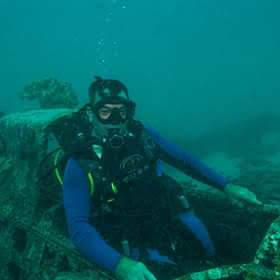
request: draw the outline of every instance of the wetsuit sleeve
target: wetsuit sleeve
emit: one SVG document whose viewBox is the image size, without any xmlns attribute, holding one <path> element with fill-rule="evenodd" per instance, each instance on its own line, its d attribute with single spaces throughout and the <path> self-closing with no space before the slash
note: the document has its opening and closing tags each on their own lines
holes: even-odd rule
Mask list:
<svg viewBox="0 0 280 280">
<path fill-rule="evenodd" d="M 189 229 L 200 242 L 204 249 L 205 249 L 206 253 L 209 257 L 212 257 L 216 255 L 215 248 L 207 229 L 201 220 L 191 211 L 187 212 L 185 212 L 179 213 L 178 217 L 179 219 L 185 227 Z"/>
<path fill-rule="evenodd" d="M 161 137 L 159 133 L 153 129 L 145 126 L 146 131 L 152 138 L 159 147 L 159 158 L 163 161 L 177 168 L 192 178 L 209 185 L 217 188 L 223 190 L 225 186 L 229 183 L 229 179 L 218 174 L 212 169 L 189 153 L 184 151 L 174 144 Z"/>
<path fill-rule="evenodd" d="M 97 231 L 95 227 L 91 226 L 89 223 L 90 208 L 93 207 L 91 201 L 87 183 L 85 176 L 77 161 L 70 159 L 67 164 L 64 176 L 63 193 L 64 206 L 70 238 L 73 243 L 80 252 L 91 261 L 113 272 L 115 271 L 116 267 L 122 256 L 115 250 L 108 245 Z"/>
</svg>

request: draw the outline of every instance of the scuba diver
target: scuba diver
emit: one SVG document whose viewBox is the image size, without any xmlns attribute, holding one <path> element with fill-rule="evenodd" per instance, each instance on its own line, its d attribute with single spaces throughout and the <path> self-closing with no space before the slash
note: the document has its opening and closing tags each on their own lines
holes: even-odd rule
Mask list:
<svg viewBox="0 0 280 280">
<path fill-rule="evenodd" d="M 230 198 L 255 204 L 260 204 L 255 195 L 245 188 L 231 183 L 227 178 L 219 175 L 195 157 L 169 142 L 152 128 L 145 125 L 134 118 L 136 105 L 129 97 L 127 87 L 120 81 L 96 77 L 89 88 L 89 102 L 73 117 L 64 122 L 64 127 L 58 125 L 54 133 L 67 156 L 67 161 L 63 179 L 63 200 L 69 234 L 71 240 L 80 253 L 92 262 L 114 273 L 119 280 L 156 280 L 155 276 L 144 262 L 150 260 L 175 265 L 177 261 L 168 254 L 162 254 L 162 244 L 169 244 L 170 252 L 176 250 L 176 245 L 170 233 L 175 226 L 179 225 L 194 237 L 205 251 L 206 256 L 210 258 L 216 256 L 216 250 L 209 234 L 203 222 L 197 217 L 184 194 L 183 189 L 175 180 L 163 172 L 161 163 L 165 162 L 197 180 L 225 192 Z"/>
</svg>

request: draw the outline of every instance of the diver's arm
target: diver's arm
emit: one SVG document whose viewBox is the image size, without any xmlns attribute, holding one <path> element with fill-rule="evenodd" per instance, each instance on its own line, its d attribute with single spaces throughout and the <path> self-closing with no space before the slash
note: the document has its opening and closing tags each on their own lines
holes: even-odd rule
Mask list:
<svg viewBox="0 0 280 280">
<path fill-rule="evenodd" d="M 200 243 L 205 250 L 206 253 L 208 257 L 212 257 L 216 255 L 216 250 L 213 242 L 206 227 L 200 218 L 192 211 L 186 211 L 178 214 L 178 217 L 182 224 L 193 233 L 196 238 Z"/>
<path fill-rule="evenodd" d="M 113 272 L 114 272 L 122 256 L 122 255 L 108 245 L 103 239 L 94 227 L 89 224 L 89 212 L 90 214 L 91 201 L 86 179 L 81 168 L 75 160 L 70 159 L 67 164 L 64 176 L 63 194 L 64 204 L 70 238 L 73 243 L 81 253 L 91 261 Z"/>
<path fill-rule="evenodd" d="M 185 152 L 177 146 L 172 143 L 168 142 L 167 140 L 160 136 L 158 132 L 151 128 L 145 127 L 145 128 L 148 133 L 159 147 L 159 155 L 160 159 L 180 170 L 195 179 L 204 183 L 222 190 L 224 190 L 225 186 L 229 183 L 228 179 L 218 174 L 212 169 L 189 153 Z"/>
</svg>

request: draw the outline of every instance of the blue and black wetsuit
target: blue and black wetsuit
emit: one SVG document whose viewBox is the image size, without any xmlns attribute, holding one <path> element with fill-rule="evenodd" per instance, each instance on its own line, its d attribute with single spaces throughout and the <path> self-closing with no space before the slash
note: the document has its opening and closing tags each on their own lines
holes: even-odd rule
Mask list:
<svg viewBox="0 0 280 280">
<path fill-rule="evenodd" d="M 67 223 L 71 239 L 73 243 L 80 252 L 91 261 L 113 272 L 114 272 L 118 263 L 123 256 L 120 252 L 113 248 L 104 240 L 103 236 L 99 233 L 97 228 L 90 221 L 90 216 L 95 206 L 90 196 L 87 179 L 83 170 L 79 164 L 74 158 L 69 158 L 64 175 L 64 184 L 63 189 L 64 205 L 67 219 Z M 157 145 L 158 149 L 158 160 L 163 161 L 177 168 L 186 174 L 199 181 L 222 190 L 229 181 L 224 177 L 219 175 L 200 161 L 191 155 L 183 151 L 175 145 L 162 138 L 155 130 L 145 127 L 145 130 Z M 201 243 L 206 250 L 208 255 L 215 255 L 215 250 L 207 231 L 202 222 L 191 212 L 182 212 L 177 214 L 180 220 L 196 237 Z M 160 166 L 158 169 L 158 176 L 162 176 Z"/>
</svg>

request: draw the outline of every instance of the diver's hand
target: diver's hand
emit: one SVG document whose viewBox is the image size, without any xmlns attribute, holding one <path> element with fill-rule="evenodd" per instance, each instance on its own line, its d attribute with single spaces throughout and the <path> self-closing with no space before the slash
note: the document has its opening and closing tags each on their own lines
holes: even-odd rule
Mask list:
<svg viewBox="0 0 280 280">
<path fill-rule="evenodd" d="M 255 194 L 247 189 L 247 188 L 237 185 L 232 184 L 228 184 L 225 188 L 225 192 L 229 197 L 229 198 L 233 200 L 233 201 L 244 202 L 256 205 L 262 205 L 262 204 L 257 198 Z"/>
<path fill-rule="evenodd" d="M 119 280 L 156 280 L 155 276 L 149 271 L 143 263 L 132 260 L 126 257 L 123 257 L 120 261 L 116 269 L 116 275 Z"/>
</svg>

